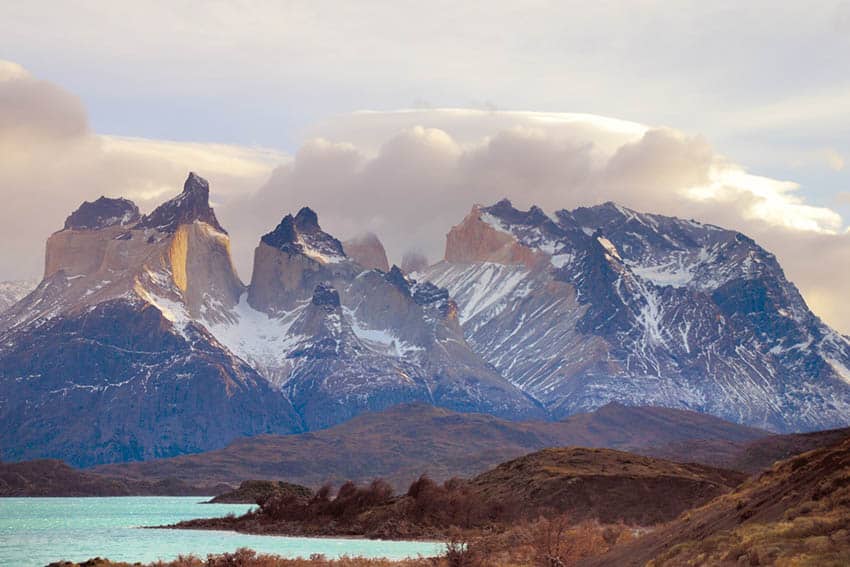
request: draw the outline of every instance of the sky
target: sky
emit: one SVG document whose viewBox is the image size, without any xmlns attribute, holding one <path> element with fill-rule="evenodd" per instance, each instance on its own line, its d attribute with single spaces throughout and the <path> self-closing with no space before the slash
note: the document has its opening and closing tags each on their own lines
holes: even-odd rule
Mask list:
<svg viewBox="0 0 850 567">
<path fill-rule="evenodd" d="M 411 248 L 439 260 L 445 232 L 476 202 L 491 203 L 506 195 L 522 206 L 537 204 L 549 211 L 613 199 L 638 210 L 690 217 L 744 231 L 776 254 L 817 314 L 844 332 L 850 331 L 850 307 L 845 300 L 850 274 L 850 56 L 850 2 L 670 2 L 633 0 L 628 2 L 260 2 L 69 2 L 0 2 L 0 238 L 0 280 L 35 276 L 42 270 L 44 240 L 80 202 L 104 194 L 129 196 L 145 211 L 177 192 L 189 169 L 210 179 L 217 212 L 230 232 L 240 276 L 249 280 L 251 253 L 260 234 L 305 204 L 317 209 L 324 226 L 344 238 L 366 228 L 379 234 L 394 261 Z"/>
</svg>

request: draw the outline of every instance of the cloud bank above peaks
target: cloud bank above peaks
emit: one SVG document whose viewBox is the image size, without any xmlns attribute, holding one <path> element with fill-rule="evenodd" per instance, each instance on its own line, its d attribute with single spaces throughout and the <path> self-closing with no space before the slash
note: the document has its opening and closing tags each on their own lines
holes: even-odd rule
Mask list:
<svg viewBox="0 0 850 567">
<path fill-rule="evenodd" d="M 252 191 L 266 181 L 273 168 L 289 158 L 281 152 L 222 144 L 192 143 L 101 135 L 91 131 L 84 106 L 77 97 L 58 86 L 34 77 L 18 64 L 0 60 L 0 190 L 4 204 L 0 209 L 0 231 L 4 244 L 0 252 L 0 279 L 28 278 L 40 274 L 43 266 L 43 245 L 47 236 L 61 227 L 66 216 L 84 200 L 92 200 L 101 195 L 130 197 L 147 210 L 177 192 L 189 169 L 203 170 L 218 189 L 220 199 Z"/>
<path fill-rule="evenodd" d="M 778 256 L 818 313 L 840 329 L 850 329 L 850 311 L 843 308 L 844 289 L 850 278 L 850 244 L 840 215 L 832 209 L 806 204 L 796 183 L 756 176 L 715 151 L 706 139 L 677 131 L 592 115 L 451 109 L 363 112 L 338 117 L 316 127 L 291 161 L 281 166 L 256 194 L 230 202 L 221 212 L 228 226 L 235 227 L 251 222 L 272 227 L 282 213 L 308 204 L 318 211 L 324 228 L 344 238 L 366 229 L 380 235 L 392 261 L 399 262 L 406 249 L 423 249 L 432 261 L 442 258 L 445 233 L 462 219 L 473 203 L 490 204 L 505 196 L 521 208 L 536 204 L 549 212 L 612 200 L 634 209 L 700 220 L 747 232 Z M 235 244 L 240 257 L 247 257 L 255 239 Z"/>
<path fill-rule="evenodd" d="M 638 210 L 694 219 L 744 231 L 775 253 L 818 315 L 845 332 L 850 330 L 850 308 L 843 299 L 850 277 L 850 239 L 838 212 L 806 203 L 794 182 L 759 177 L 716 152 L 705 138 L 672 129 L 586 114 L 450 109 L 426 109 L 385 112 L 360 112 L 334 117 L 313 127 L 294 155 L 269 149 L 220 144 L 183 142 L 102 135 L 91 131 L 83 105 L 74 95 L 53 84 L 36 79 L 16 64 L 0 62 L 0 185 L 5 206 L 0 209 L 0 235 L 6 244 L 0 252 L 0 279 L 30 277 L 41 272 L 44 241 L 82 201 L 105 195 L 131 197 L 147 210 L 178 192 L 187 172 L 193 169 L 209 179 L 219 218 L 231 234 L 234 258 L 244 280 L 250 276 L 253 252 L 260 235 L 274 227 L 285 214 L 307 204 L 318 211 L 323 227 L 343 240 L 369 229 L 380 236 L 392 262 L 398 263 L 408 250 L 422 250 L 433 261 L 442 258 L 445 234 L 477 203 L 490 204 L 506 196 L 521 208 L 536 204 L 549 212 L 612 200 Z"/>
</svg>

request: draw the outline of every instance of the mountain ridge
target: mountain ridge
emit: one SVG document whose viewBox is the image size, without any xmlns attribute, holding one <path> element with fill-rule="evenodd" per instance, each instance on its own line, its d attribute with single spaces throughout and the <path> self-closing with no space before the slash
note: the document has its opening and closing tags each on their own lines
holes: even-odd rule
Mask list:
<svg viewBox="0 0 850 567">
<path fill-rule="evenodd" d="M 845 426 L 850 412 L 850 343 L 811 313 L 794 285 L 786 279 L 774 256 L 740 233 L 701 223 L 632 211 L 612 203 L 559 211 L 552 218 L 536 207 L 521 212 L 505 199 L 491 207 L 476 206 L 448 236 L 445 260 L 415 275 L 447 288 L 459 306 L 459 315 L 470 345 L 512 382 L 542 402 L 555 417 L 590 409 L 612 400 L 693 409 L 776 431 L 796 431 Z"/>
</svg>

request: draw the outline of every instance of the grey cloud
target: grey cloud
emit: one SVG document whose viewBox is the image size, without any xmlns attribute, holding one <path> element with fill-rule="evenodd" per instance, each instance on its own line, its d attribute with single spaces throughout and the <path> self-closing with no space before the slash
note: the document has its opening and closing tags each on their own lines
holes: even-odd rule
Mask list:
<svg viewBox="0 0 850 567">
<path fill-rule="evenodd" d="M 0 133 L 6 140 L 11 134 L 17 138 L 46 140 L 65 139 L 81 136 L 88 131 L 87 116 L 81 101 L 73 95 L 50 83 L 33 78 L 21 68 L 11 63 L 0 61 Z"/>
</svg>

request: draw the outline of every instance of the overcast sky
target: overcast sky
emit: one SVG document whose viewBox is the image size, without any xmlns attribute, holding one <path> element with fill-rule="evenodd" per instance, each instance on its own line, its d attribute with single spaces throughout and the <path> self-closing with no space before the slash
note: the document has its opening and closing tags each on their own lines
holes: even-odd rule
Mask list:
<svg viewBox="0 0 850 567">
<path fill-rule="evenodd" d="M 850 279 L 850 241 L 846 231 L 850 199 L 850 2 L 392 2 L 43 2 L 0 2 L 0 190 L 5 200 L 0 212 L 0 280 L 39 273 L 44 239 L 80 201 L 104 194 L 131 196 L 146 210 L 177 191 L 189 168 L 209 178 L 222 219 L 232 233 L 242 278 L 249 278 L 251 251 L 259 234 L 284 213 L 310 203 L 341 237 L 365 228 L 377 231 L 394 258 L 413 247 L 439 258 L 443 234 L 475 201 L 492 202 L 506 195 L 525 206 L 533 201 L 550 210 L 615 199 L 638 209 L 691 216 L 749 232 L 776 253 L 818 314 L 845 331 L 850 330 L 850 308 L 844 298 Z"/>
</svg>

